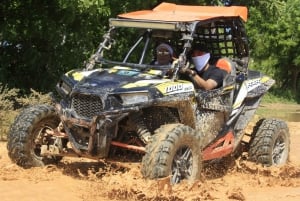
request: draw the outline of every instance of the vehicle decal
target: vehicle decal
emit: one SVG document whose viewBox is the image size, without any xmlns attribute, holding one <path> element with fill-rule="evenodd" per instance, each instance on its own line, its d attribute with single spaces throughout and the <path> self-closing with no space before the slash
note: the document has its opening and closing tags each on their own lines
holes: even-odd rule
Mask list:
<svg viewBox="0 0 300 201">
<path fill-rule="evenodd" d="M 194 85 L 192 83 L 188 82 L 183 82 L 184 81 L 180 82 L 171 82 L 163 83 L 155 87 L 163 94 L 169 94 L 167 95 L 182 93 L 186 92 L 190 92 L 194 91 Z"/>
<path fill-rule="evenodd" d="M 229 85 L 231 86 L 227 86 L 223 88 L 223 91 L 227 91 L 232 90 L 234 89 L 234 85 Z"/>
<path fill-rule="evenodd" d="M 83 78 L 88 76 L 97 71 L 101 71 L 98 69 L 94 69 L 96 70 L 84 71 L 78 71 L 74 70 L 70 71 L 64 75 L 67 75 L 65 76 L 71 77 L 76 81 L 81 81 Z"/>
<path fill-rule="evenodd" d="M 257 79 L 247 80 L 244 82 L 243 82 L 236 99 L 233 105 L 233 110 L 231 114 L 231 116 L 235 114 L 238 110 L 244 100 L 247 96 L 248 92 L 259 86 L 262 83 L 260 78 L 255 78 Z"/>
<path fill-rule="evenodd" d="M 161 75 L 162 74 L 162 70 L 154 70 L 152 69 L 148 71 L 147 74 L 154 75 Z"/>
<path fill-rule="evenodd" d="M 112 73 L 113 73 L 124 76 L 135 76 L 139 74 L 140 72 L 139 70 L 133 69 L 129 67 L 117 66 L 115 66 L 107 72 Z"/>
<path fill-rule="evenodd" d="M 133 69 L 129 67 L 119 66 L 115 66 L 111 69 L 114 70 L 131 70 Z"/>
<path fill-rule="evenodd" d="M 244 82 L 246 84 L 247 92 L 248 92 L 259 86 L 261 83 L 261 79 L 259 78 L 255 78 L 257 79 L 248 80 Z"/>
<path fill-rule="evenodd" d="M 169 80 L 142 80 L 138 81 L 134 83 L 130 83 L 123 86 L 121 87 L 124 88 L 129 88 L 142 87 L 149 86 L 155 84 L 159 84 L 167 81 Z"/>
<path fill-rule="evenodd" d="M 126 70 L 118 70 L 116 73 L 116 74 L 124 76 L 135 76 L 139 74 L 139 72 L 138 71 Z"/>
<path fill-rule="evenodd" d="M 267 76 L 263 76 L 261 80 L 262 83 L 264 83 L 270 80 L 271 78 Z"/>
<path fill-rule="evenodd" d="M 139 70 L 128 67 L 120 66 L 115 66 L 107 72 L 111 73 L 115 73 L 120 75 L 131 76 L 135 76 L 139 74 L 140 74 L 141 77 L 145 77 L 149 75 L 160 76 L 164 75 L 162 70 L 151 69 L 147 71 L 143 72 L 139 71 Z"/>
</svg>

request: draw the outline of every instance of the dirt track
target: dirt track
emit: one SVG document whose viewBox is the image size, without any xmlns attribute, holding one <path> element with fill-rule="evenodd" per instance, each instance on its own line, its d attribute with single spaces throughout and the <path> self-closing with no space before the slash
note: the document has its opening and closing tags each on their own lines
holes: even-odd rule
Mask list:
<svg viewBox="0 0 300 201">
<path fill-rule="evenodd" d="M 139 170 L 139 163 L 113 163 L 101 161 L 97 162 L 90 160 L 82 159 L 66 158 L 59 164 L 39 168 L 23 169 L 10 162 L 7 154 L 5 142 L 0 142 L 0 191 L 1 201 L 13 201 L 17 200 L 28 201 L 56 201 L 68 200 L 72 201 L 119 200 L 168 200 L 173 201 L 182 200 L 186 201 L 207 200 L 223 200 L 273 201 L 277 200 L 288 201 L 300 201 L 300 122 L 288 122 L 291 136 L 291 142 L 290 163 L 283 167 L 277 168 L 264 168 L 244 160 L 237 160 L 232 162 L 227 168 L 223 168 L 222 164 L 218 164 L 218 168 L 211 167 L 205 169 L 203 182 L 202 180 L 192 186 L 184 183 L 171 187 L 167 185 L 163 179 L 159 181 L 148 181 L 143 179 Z"/>
</svg>

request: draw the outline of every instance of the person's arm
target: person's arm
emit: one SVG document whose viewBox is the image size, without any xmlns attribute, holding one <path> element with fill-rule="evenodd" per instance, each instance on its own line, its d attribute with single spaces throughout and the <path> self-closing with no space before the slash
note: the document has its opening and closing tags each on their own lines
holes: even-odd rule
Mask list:
<svg viewBox="0 0 300 201">
<path fill-rule="evenodd" d="M 205 80 L 198 75 L 194 70 L 190 70 L 190 69 L 187 71 L 189 75 L 195 82 L 199 87 L 204 89 L 205 90 L 209 90 L 213 89 L 217 87 L 217 82 L 215 80 L 211 79 Z"/>
</svg>

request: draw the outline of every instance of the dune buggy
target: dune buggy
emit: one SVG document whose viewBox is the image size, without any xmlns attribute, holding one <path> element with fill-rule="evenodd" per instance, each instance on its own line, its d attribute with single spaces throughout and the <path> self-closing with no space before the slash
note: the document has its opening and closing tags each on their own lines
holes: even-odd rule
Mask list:
<svg viewBox="0 0 300 201">
<path fill-rule="evenodd" d="M 96 51 L 82 69 L 75 69 L 63 75 L 58 82 L 56 89 L 61 98 L 55 105 L 36 105 L 23 109 L 11 126 L 8 138 L 7 148 L 12 161 L 25 168 L 43 165 L 60 161 L 65 156 L 77 156 L 95 159 L 116 157 L 128 153 L 136 153 L 141 161 L 141 172 L 144 177 L 152 179 L 170 176 L 172 183 L 177 183 L 184 179 L 191 181 L 198 179 L 204 162 L 229 156 L 241 151 L 248 152 L 249 159 L 267 166 L 284 164 L 288 161 L 289 147 L 289 132 L 286 123 L 277 119 L 260 119 L 251 134 L 246 134 L 244 130 L 254 115 L 263 96 L 274 83 L 274 80 L 260 72 L 248 69 L 249 57 L 248 41 L 244 25 L 247 19 L 247 7 L 227 7 L 189 6 L 163 3 L 152 9 L 121 14 L 116 18 L 111 18 L 109 22 L 110 27 Z M 194 68 L 190 58 L 191 49 L 196 45 L 206 47 L 211 54 L 210 62 L 221 68 L 226 69 L 228 73 L 224 80 L 223 86 L 217 89 L 206 91 L 196 88 L 193 82 L 180 74 L 180 68 Z M 170 43 L 177 56 L 171 65 L 150 65 L 155 56 L 155 48 L 161 42 Z"/>
</svg>

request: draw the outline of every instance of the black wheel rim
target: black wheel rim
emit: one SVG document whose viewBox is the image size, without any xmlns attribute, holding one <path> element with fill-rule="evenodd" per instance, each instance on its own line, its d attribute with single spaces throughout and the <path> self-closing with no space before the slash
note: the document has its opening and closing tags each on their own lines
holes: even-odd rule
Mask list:
<svg viewBox="0 0 300 201">
<path fill-rule="evenodd" d="M 179 183 L 181 180 L 186 179 L 188 180 L 191 176 L 192 174 L 193 162 L 192 151 L 189 147 L 185 146 L 177 150 L 172 163 L 172 172 L 171 183 L 174 184 Z"/>
</svg>

